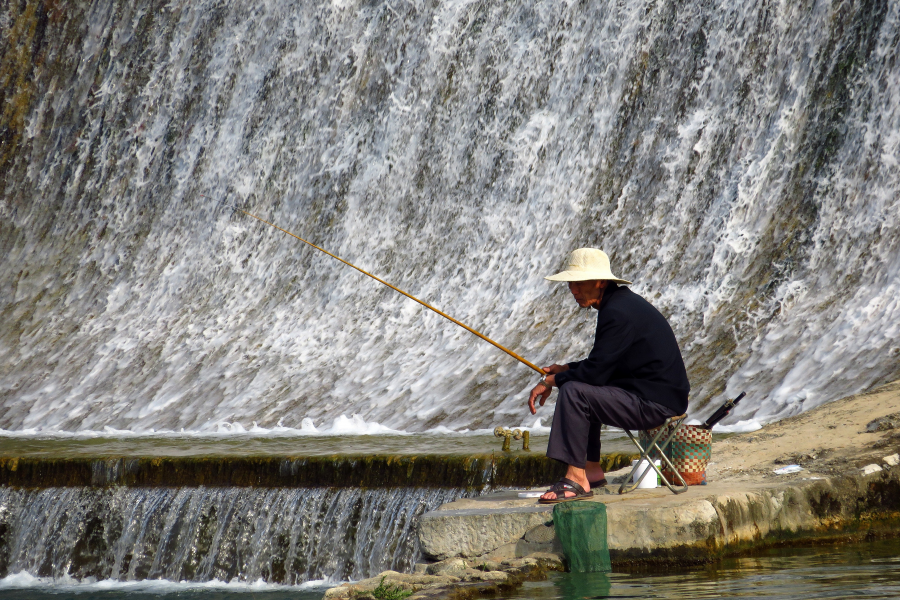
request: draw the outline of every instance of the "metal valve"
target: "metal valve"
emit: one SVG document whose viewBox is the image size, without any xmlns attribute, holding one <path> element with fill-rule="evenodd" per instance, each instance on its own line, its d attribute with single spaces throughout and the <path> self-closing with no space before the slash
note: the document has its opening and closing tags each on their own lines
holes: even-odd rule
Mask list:
<svg viewBox="0 0 900 600">
<path fill-rule="evenodd" d="M 523 439 L 523 445 L 522 450 L 526 451 L 530 451 L 529 442 L 530 444 L 530 431 L 517 429 L 512 430 L 506 429 L 499 425 L 494 431 L 495 438 L 496 437 L 504 438 L 502 449 L 502 451 L 506 452 L 510 451 L 510 445 L 512 439 L 518 440 Z"/>
</svg>

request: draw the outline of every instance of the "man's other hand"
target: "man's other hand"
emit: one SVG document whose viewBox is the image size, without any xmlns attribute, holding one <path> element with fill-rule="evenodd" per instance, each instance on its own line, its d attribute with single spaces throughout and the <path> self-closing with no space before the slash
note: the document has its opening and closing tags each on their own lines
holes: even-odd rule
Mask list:
<svg viewBox="0 0 900 600">
<path fill-rule="evenodd" d="M 531 391 L 528 404 L 530 411 L 532 415 L 536 414 L 535 400 L 539 398 L 539 405 L 543 406 L 551 394 L 552 392 L 552 385 L 544 382 L 540 382 Z"/>
<path fill-rule="evenodd" d="M 552 388 L 556 385 L 554 375 L 569 370 L 568 365 L 554 364 L 546 367 L 542 367 L 543 371 L 548 374 L 545 379 L 532 389 L 528 403 L 531 414 L 536 414 L 535 400 L 538 399 L 540 406 L 544 406 L 545 402 L 552 392 Z"/>
</svg>

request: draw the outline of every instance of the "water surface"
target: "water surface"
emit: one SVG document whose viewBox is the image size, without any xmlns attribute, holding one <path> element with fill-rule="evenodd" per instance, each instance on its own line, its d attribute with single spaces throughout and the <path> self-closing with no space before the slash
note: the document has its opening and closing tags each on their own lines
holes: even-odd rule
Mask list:
<svg viewBox="0 0 900 600">
<path fill-rule="evenodd" d="M 726 560 L 710 566 L 676 570 L 665 568 L 658 572 L 595 574 L 552 573 L 547 581 L 527 583 L 505 600 L 542 600 L 704 598 L 727 598 L 787 600 L 838 598 L 891 599 L 900 597 L 900 540 L 895 539 L 848 545 L 767 550 L 754 556 Z M 12 575 L 0 581 L 0 600 L 58 600 L 90 598 L 100 600 L 285 600 L 319 600 L 328 585 L 320 582 L 305 586 L 274 586 L 261 583 L 253 584 L 180 584 L 166 581 L 122 582 L 103 581 L 87 583 L 63 582 Z"/>
<path fill-rule="evenodd" d="M 507 596 L 508 600 L 566 600 L 627 598 L 642 599 L 671 598 L 731 598 L 781 600 L 816 598 L 849 598 L 884 599 L 900 597 L 900 540 L 895 539 L 843 546 L 773 549 L 748 557 L 725 560 L 707 567 L 677 570 L 662 568 L 656 572 L 596 574 L 553 573 L 547 581 L 527 583 L 513 595 Z"/>
<path fill-rule="evenodd" d="M 456 435 L 442 434 L 291 436 L 260 437 L 248 435 L 222 436 L 181 436 L 174 434 L 166 436 L 139 436 L 75 438 L 0 436 L 0 456 L 42 458 L 87 457 L 103 456 L 148 457 L 319 456 L 341 454 L 417 455 L 432 454 L 456 455 L 487 454 L 501 451 L 502 439 L 489 434 Z M 633 452 L 633 446 L 629 440 L 619 435 L 604 438 L 603 452 Z M 531 436 L 530 447 L 532 452 L 545 454 L 549 436 L 545 434 Z M 521 452 L 522 441 L 512 441 L 511 451 Z"/>
</svg>

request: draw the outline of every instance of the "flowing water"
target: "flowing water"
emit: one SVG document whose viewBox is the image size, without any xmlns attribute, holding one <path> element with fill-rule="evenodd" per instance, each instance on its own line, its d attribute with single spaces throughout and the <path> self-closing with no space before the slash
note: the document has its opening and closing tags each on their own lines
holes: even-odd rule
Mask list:
<svg viewBox="0 0 900 600">
<path fill-rule="evenodd" d="M 2 119 L 0 165 L 0 428 L 8 430 L 215 430 L 221 425 L 301 428 L 304 417 L 318 427 L 350 414 L 399 430 L 487 428 L 524 422 L 524 397 L 536 374 L 486 343 L 340 263 L 218 203 L 235 203 L 387 279 L 541 364 L 584 356 L 592 338 L 593 314 L 577 311 L 564 288 L 544 281 L 573 247 L 597 244 L 612 254 L 613 269 L 669 316 L 691 371 L 695 417 L 709 400 L 746 389 L 749 396 L 732 419 L 770 421 L 900 376 L 900 79 L 900 5 L 883 0 L 735 2 L 642 0 L 593 3 L 456 0 L 292 1 L 151 0 L 91 2 L 5 1 L 0 18 Z"/>
<path fill-rule="evenodd" d="M 312 488 L 284 489 L 234 488 L 116 488 L 53 488 L 35 491 L 0 488 L 0 577 L 20 574 L 57 581 L 76 580 L 226 582 L 249 584 L 259 581 L 295 585 L 310 581 L 360 579 L 385 570 L 409 570 L 419 557 L 418 541 L 414 533 L 415 519 L 424 512 L 466 494 L 461 490 L 416 488 L 376 490 Z"/>
</svg>

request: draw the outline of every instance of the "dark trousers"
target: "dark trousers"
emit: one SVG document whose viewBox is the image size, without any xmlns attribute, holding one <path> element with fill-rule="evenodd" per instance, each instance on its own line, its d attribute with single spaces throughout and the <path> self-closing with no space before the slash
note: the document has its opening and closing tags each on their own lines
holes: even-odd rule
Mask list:
<svg viewBox="0 0 900 600">
<path fill-rule="evenodd" d="M 586 461 L 598 462 L 600 458 L 600 426 L 604 424 L 634 431 L 653 428 L 663 424 L 668 417 L 675 416 L 675 412 L 666 407 L 644 399 L 623 389 L 609 386 L 595 386 L 571 380 L 560 388 L 554 415 L 547 452 L 548 457 L 578 468 L 584 468 Z"/>
</svg>

